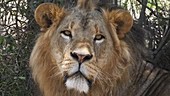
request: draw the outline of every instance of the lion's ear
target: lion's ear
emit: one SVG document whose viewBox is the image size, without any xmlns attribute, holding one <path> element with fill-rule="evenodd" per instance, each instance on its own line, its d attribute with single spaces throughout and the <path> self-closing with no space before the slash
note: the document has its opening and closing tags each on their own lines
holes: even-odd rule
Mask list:
<svg viewBox="0 0 170 96">
<path fill-rule="evenodd" d="M 112 10 L 112 11 L 107 13 L 108 22 L 110 23 L 112 27 L 115 27 L 119 38 L 120 39 L 124 38 L 125 34 L 129 31 L 130 31 L 131 28 L 133 24 L 133 19 L 129 12 L 125 10 L 121 9 L 116 9 L 118 10 Z"/>
<path fill-rule="evenodd" d="M 63 8 L 61 8 L 54 4 L 50 3 L 44 3 L 42 4 L 41 4 L 36 8 L 35 13 L 35 18 L 36 22 L 40 25 L 41 29 L 41 31 L 46 31 L 53 23 L 58 24 L 60 22 L 64 15 L 64 11 Z"/>
</svg>

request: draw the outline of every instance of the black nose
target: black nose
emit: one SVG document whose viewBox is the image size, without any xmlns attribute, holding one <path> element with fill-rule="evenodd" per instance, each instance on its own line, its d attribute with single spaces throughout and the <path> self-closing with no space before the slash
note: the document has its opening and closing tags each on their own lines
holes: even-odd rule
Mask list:
<svg viewBox="0 0 170 96">
<path fill-rule="evenodd" d="M 79 54 L 75 52 L 71 52 L 70 55 L 76 60 L 80 63 L 83 63 L 85 61 L 89 61 L 93 56 L 89 54 Z"/>
</svg>

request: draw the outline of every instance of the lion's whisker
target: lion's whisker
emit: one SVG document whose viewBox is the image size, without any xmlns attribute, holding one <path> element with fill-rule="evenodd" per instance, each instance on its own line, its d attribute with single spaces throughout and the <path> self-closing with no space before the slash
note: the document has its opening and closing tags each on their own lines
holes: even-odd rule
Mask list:
<svg viewBox="0 0 170 96">
<path fill-rule="evenodd" d="M 60 72 L 57 72 L 59 73 L 55 73 L 50 76 L 50 78 L 57 77 L 58 75 L 62 75 L 64 73 Z"/>
</svg>

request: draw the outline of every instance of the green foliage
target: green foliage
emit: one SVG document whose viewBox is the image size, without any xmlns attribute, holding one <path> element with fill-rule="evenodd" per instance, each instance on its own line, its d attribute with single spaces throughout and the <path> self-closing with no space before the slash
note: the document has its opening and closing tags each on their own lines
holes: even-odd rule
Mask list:
<svg viewBox="0 0 170 96">
<path fill-rule="evenodd" d="M 28 15 L 27 15 L 31 10 L 27 9 L 27 4 L 26 0 L 21 1 L 17 0 L 3 0 L 1 1 L 0 2 L 0 17 L 1 17 L 0 21 L 2 21 L 0 24 L 1 29 L 0 30 L 0 35 L 1 33 L 0 40 L 0 96 L 32 96 L 34 88 L 32 84 L 33 83 L 30 75 L 30 71 L 28 65 L 29 56 L 34 42 L 35 34 L 28 24 L 29 22 L 33 22 L 33 18 L 28 18 L 34 14 Z"/>
</svg>

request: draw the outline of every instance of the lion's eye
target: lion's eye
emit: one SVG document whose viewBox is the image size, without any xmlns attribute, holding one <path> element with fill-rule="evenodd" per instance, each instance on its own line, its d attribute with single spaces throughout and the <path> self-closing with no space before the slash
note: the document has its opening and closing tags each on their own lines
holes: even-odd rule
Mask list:
<svg viewBox="0 0 170 96">
<path fill-rule="evenodd" d="M 69 30 L 65 30 L 60 32 L 62 37 L 65 39 L 69 39 L 72 38 L 72 35 L 70 31 Z"/>
<path fill-rule="evenodd" d="M 95 36 L 94 41 L 97 43 L 102 43 L 104 41 L 105 37 L 103 35 L 99 34 Z"/>
</svg>

